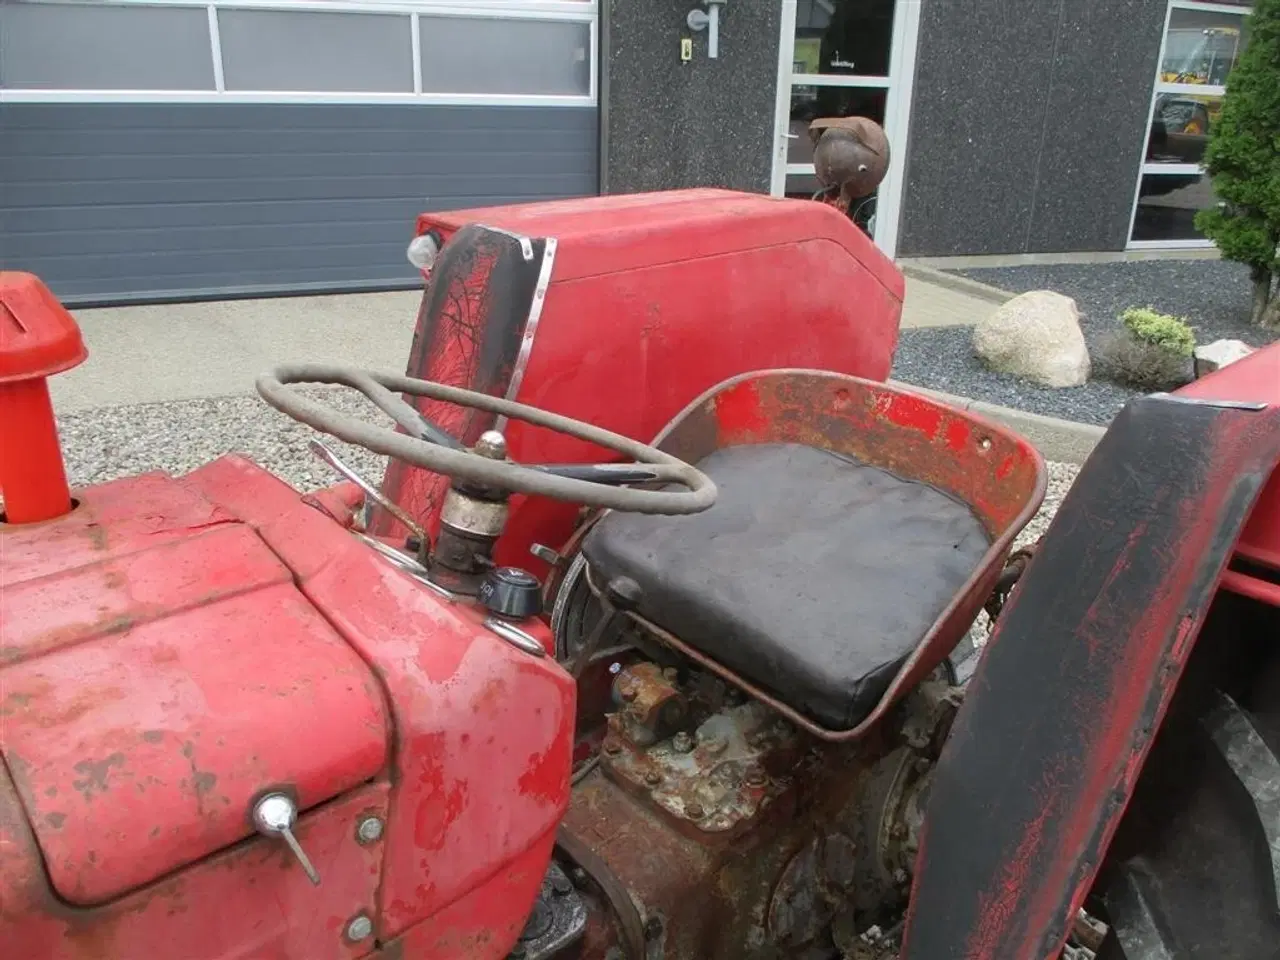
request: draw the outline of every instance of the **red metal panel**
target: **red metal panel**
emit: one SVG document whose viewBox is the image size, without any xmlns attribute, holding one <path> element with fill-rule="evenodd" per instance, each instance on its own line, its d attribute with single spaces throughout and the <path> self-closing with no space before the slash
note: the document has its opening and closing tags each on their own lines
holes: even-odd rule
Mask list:
<svg viewBox="0 0 1280 960">
<path fill-rule="evenodd" d="M 0 271 L 0 490 L 4 495 L 4 516 L 9 524 L 41 522 L 67 513 L 72 505 L 46 378 L 81 363 L 87 355 L 77 323 L 40 280 L 30 273 Z"/>
<path fill-rule="evenodd" d="M 823 369 L 882 381 L 890 374 L 905 283 L 900 273 L 850 220 L 826 205 L 716 190 L 692 190 L 425 215 L 419 219 L 419 233 L 435 227 L 448 237 L 459 225 L 476 222 L 533 236 L 557 238 L 554 268 L 517 399 L 639 439 L 651 439 L 694 397 L 725 379 L 748 371 L 784 367 Z M 543 568 L 527 554 L 531 542 L 563 545 L 573 528 L 576 506 L 514 497 L 507 528 L 496 554 L 499 562 Z M 583 442 L 512 422 L 507 431 L 511 457 L 525 463 L 591 462 L 615 457 Z M 440 479 L 423 471 L 392 464 L 386 478 L 386 492 L 412 514 L 430 522 L 439 503 Z M 467 370 L 461 357 L 478 336 L 471 327 L 483 317 L 476 304 L 452 303 L 462 343 L 430 358 L 433 371 Z M 486 294 L 479 283 L 468 295 L 480 300 Z M 410 376 L 426 374 L 411 364 Z"/>
<path fill-rule="evenodd" d="M 188 538 L 162 542 L 150 549 L 120 554 L 107 554 L 96 563 L 74 566 L 35 578 L 16 580 L 26 569 L 3 563 L 4 588 L 0 592 L 0 623 L 4 623 L 4 641 L 0 649 L 0 664 L 16 663 L 88 640 L 122 632 L 174 613 L 223 600 L 242 592 L 290 582 L 289 570 L 267 550 L 253 532 L 240 525 L 228 523 L 213 526 Z M 90 492 L 87 512 L 94 509 L 95 492 Z M 4 542 L 7 561 L 9 539 Z"/>
<path fill-rule="evenodd" d="M 527 236 L 557 237 L 565 246 L 557 268 L 558 277 L 565 280 L 718 256 L 747 249 L 780 247 L 811 239 L 827 239 L 849 251 L 900 302 L 905 288 L 904 279 L 888 257 L 844 215 L 824 204 L 711 188 L 679 190 L 565 200 L 424 214 L 418 218 L 418 235 L 434 227 L 446 233 L 472 221 Z M 797 277 L 797 286 L 819 278 Z"/>
<path fill-rule="evenodd" d="M 293 787 L 304 810 L 372 778 L 384 767 L 388 737 L 380 690 L 361 661 L 293 586 L 287 570 L 249 527 L 228 523 L 158 546 L 31 578 L 5 553 L 0 570 L 6 628 L 0 703 L 4 726 L 1 751 L 36 832 L 53 886 L 71 903 L 90 904 L 116 897 L 248 836 L 251 830 L 247 814 L 254 796 L 274 784 Z M 92 524 L 95 500 L 91 491 L 75 519 Z M 305 739 L 282 735 L 282 731 L 307 731 Z"/>
<path fill-rule="evenodd" d="M 232 515 L 160 473 L 139 475 L 76 492 L 83 505 L 69 515 L 48 523 L 18 526 L 0 525 L 0 582 L 8 586 L 20 580 L 28 581 L 189 537 L 206 528 L 233 522 Z"/>
<path fill-rule="evenodd" d="M 913 894 L 902 954 L 903 960 L 1039 960 L 1059 957 L 1074 915 L 1090 890 L 1214 597 L 1252 503 L 1280 459 L 1280 409 L 1259 412 L 1190 405 L 1149 396 L 1131 401 L 1116 419 L 1070 490 L 995 628 L 935 770 L 914 879 Z"/>
<path fill-rule="evenodd" d="M 1179 395 L 1204 399 L 1249 401 L 1280 405 L 1280 344 L 1274 344 L 1192 383 L 1179 391 Z M 1280 569 L 1280 470 L 1276 471 L 1260 497 L 1240 540 L 1237 552 L 1251 559 Z"/>
<path fill-rule="evenodd" d="M 388 960 L 473 960 L 506 956 L 506 948 L 498 950 L 497 945 L 515 943 L 525 924 L 527 915 L 509 910 L 494 910 L 495 905 L 532 903 L 542 883 L 556 838 L 553 831 L 516 858 L 510 865 L 486 881 L 469 895 L 406 931 L 399 937 L 385 944 L 377 955 Z"/>
<path fill-rule="evenodd" d="M 8 960 L 303 960 L 346 960 L 367 954 L 373 942 L 349 943 L 343 933 L 350 919 L 363 912 L 372 915 L 381 866 L 382 844 L 362 845 L 356 841 L 355 826 L 364 815 L 386 816 L 389 788 L 385 782 L 373 783 L 300 817 L 296 834 L 322 876 L 322 885 L 314 887 L 277 841 L 260 838 L 236 845 L 155 884 L 101 907 L 84 909 L 67 906 L 47 885 L 40 853 L 19 800 L 6 776 L 0 769 L 0 954 Z"/>
<path fill-rule="evenodd" d="M 495 879 L 514 870 L 541 878 L 550 856 L 549 838 L 567 807 L 575 709 L 574 682 L 551 660 L 530 657 L 483 628 L 483 614 L 469 605 L 448 603 L 395 568 L 275 478 L 240 458 L 226 457 L 194 473 L 186 481 L 253 525 L 295 574 L 307 596 L 362 655 L 388 692 L 396 724 L 395 783 L 386 835 L 387 853 L 379 897 L 378 936 L 388 940 L 433 916 L 432 938 L 475 944 L 468 960 L 503 958 L 514 943 L 537 894 L 538 883 L 503 883 Z M 546 626 L 534 621 L 527 629 L 546 644 Z M 486 896 L 488 882 L 498 882 L 505 896 Z M 491 934 L 479 940 L 465 939 L 484 929 Z"/>
</svg>

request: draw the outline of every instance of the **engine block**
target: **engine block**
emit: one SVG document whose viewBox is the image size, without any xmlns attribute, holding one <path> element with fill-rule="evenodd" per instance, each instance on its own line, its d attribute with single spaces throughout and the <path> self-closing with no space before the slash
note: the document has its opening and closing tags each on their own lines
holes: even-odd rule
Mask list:
<svg viewBox="0 0 1280 960">
<path fill-rule="evenodd" d="M 784 957 L 817 960 L 882 953 L 901 926 L 923 805 L 934 760 L 959 701 L 959 691 L 943 678 L 929 681 L 904 702 L 881 736 L 855 745 L 824 744 L 708 673 L 642 660 L 618 667 L 598 761 L 576 788 L 565 827 L 597 856 L 640 908 L 651 956 L 696 956 L 712 960 L 770 960 Z M 607 957 L 616 939 L 611 905 L 588 883 L 582 888 L 590 906 L 585 957 Z"/>
</svg>

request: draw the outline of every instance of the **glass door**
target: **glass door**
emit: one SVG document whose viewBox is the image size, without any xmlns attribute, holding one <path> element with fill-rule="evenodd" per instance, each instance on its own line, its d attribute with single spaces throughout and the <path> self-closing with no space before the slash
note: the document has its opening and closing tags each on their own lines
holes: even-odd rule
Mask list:
<svg viewBox="0 0 1280 960">
<path fill-rule="evenodd" d="M 910 77 L 913 72 L 920 0 L 784 0 L 778 91 L 779 128 L 774 161 L 773 194 L 810 199 L 821 188 L 814 174 L 812 143 L 807 130 L 811 121 L 824 117 L 864 116 L 884 126 L 891 144 L 890 172 L 874 196 L 856 203 L 857 219 L 866 222 L 876 242 L 891 256 L 895 250 L 909 100 Z"/>
</svg>

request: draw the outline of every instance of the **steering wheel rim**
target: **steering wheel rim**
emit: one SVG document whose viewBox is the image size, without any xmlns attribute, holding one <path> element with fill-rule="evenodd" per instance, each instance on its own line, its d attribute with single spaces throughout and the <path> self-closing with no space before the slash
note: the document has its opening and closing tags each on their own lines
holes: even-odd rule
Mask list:
<svg viewBox="0 0 1280 960">
<path fill-rule="evenodd" d="M 714 503 L 718 492 L 711 479 L 691 465 L 656 448 L 590 424 L 527 405 L 436 382 L 330 364 L 285 364 L 257 377 L 256 389 L 266 403 L 297 421 L 358 446 L 461 481 L 595 507 L 644 514 L 686 515 L 703 511 Z M 423 439 L 421 435 L 437 435 L 452 441 L 396 394 L 404 394 L 456 404 L 539 426 L 610 449 L 652 470 L 645 482 L 677 483 L 687 488 L 682 491 L 617 487 L 593 481 L 551 474 L 543 469 L 485 457 L 460 447 L 452 448 L 441 439 Z M 339 385 L 358 390 L 410 435 L 363 421 L 305 397 L 290 387 L 298 384 Z M 625 473 L 636 468 L 628 464 L 599 464 L 598 470 Z"/>
</svg>

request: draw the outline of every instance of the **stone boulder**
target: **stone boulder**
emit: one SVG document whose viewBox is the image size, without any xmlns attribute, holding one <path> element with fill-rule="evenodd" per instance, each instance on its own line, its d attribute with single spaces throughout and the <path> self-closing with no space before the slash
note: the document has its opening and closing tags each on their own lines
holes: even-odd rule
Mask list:
<svg viewBox="0 0 1280 960">
<path fill-rule="evenodd" d="M 1083 385 L 1088 379 L 1090 371 L 1089 352 L 1080 326 L 1078 309 L 1073 299 L 1052 291 L 1040 290 L 1021 294 L 1004 304 L 989 317 L 975 326 L 973 333 L 973 350 L 992 370 L 1019 376 L 1048 387 L 1067 387 Z"/>
<path fill-rule="evenodd" d="M 1195 377 L 1201 377 L 1218 370 L 1247 356 L 1253 352 L 1253 348 L 1239 340 L 1231 339 L 1223 339 L 1195 348 L 1194 357 Z"/>
</svg>

